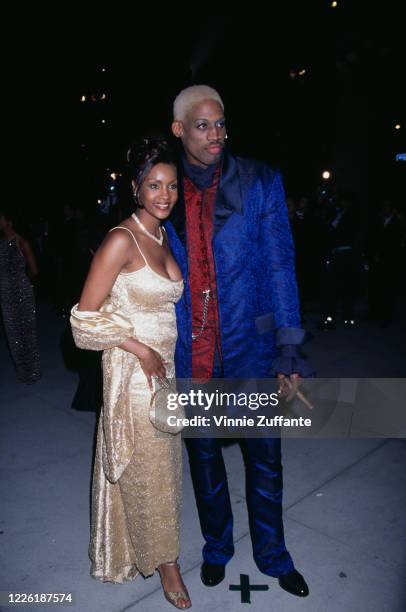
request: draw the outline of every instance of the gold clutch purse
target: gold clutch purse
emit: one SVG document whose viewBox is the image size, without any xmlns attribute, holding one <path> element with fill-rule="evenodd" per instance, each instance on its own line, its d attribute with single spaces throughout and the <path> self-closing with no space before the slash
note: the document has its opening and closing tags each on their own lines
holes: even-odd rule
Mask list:
<svg viewBox="0 0 406 612">
<path fill-rule="evenodd" d="M 185 412 L 184 408 L 178 401 L 178 393 L 176 389 L 176 383 L 175 379 L 159 378 L 153 377 L 153 390 L 150 402 L 149 417 L 150 421 L 158 431 L 165 433 L 176 434 L 180 432 L 184 427 L 183 420 L 185 417 Z"/>
</svg>

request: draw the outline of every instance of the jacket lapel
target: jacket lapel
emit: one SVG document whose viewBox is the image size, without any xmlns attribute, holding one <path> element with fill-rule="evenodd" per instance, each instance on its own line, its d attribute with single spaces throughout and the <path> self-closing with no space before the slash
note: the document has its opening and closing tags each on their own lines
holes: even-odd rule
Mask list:
<svg viewBox="0 0 406 612">
<path fill-rule="evenodd" d="M 232 155 L 224 151 L 222 168 L 219 185 L 216 196 L 214 220 L 214 236 L 219 232 L 233 213 L 243 214 L 243 204 L 240 180 L 236 158 Z M 178 201 L 173 210 L 169 218 L 182 244 L 186 249 L 186 218 L 183 179 L 184 175 L 183 168 L 179 164 L 178 171 Z"/>
<path fill-rule="evenodd" d="M 235 157 L 225 151 L 224 153 L 222 169 L 220 180 L 219 188 L 217 192 L 215 209 L 214 224 L 214 236 L 220 231 L 227 221 L 230 216 L 234 213 L 242 214 L 243 210 L 243 206 L 240 181 L 237 162 Z"/>
</svg>

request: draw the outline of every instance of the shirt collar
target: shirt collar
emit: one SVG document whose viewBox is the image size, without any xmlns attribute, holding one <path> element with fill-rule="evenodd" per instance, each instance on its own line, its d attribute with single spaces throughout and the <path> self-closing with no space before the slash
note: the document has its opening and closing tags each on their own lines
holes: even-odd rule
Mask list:
<svg viewBox="0 0 406 612">
<path fill-rule="evenodd" d="M 211 164 L 206 167 L 203 167 L 192 164 L 188 161 L 185 154 L 183 152 L 182 157 L 182 165 L 185 173 L 198 189 L 202 190 L 212 185 L 215 171 L 218 166 L 218 162 Z"/>
</svg>

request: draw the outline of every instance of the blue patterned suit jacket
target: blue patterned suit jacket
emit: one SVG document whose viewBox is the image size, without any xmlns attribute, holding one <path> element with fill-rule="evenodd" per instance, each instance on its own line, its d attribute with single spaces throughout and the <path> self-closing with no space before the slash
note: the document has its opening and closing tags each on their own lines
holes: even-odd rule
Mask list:
<svg viewBox="0 0 406 612">
<path fill-rule="evenodd" d="M 278 344 L 301 344 L 305 333 L 300 327 L 300 318 L 294 264 L 294 249 L 288 218 L 282 181 L 279 172 L 262 163 L 232 156 L 229 152 L 224 152 L 221 176 L 215 207 L 214 230 L 212 245 L 215 263 L 224 376 L 228 378 L 268 377 Z M 181 188 L 180 196 L 170 218 L 165 224 L 171 248 L 185 280 L 185 289 L 183 297 L 177 304 L 177 315 L 178 337 L 175 358 L 177 377 L 188 378 L 192 376 L 192 346 L 191 304 L 188 277 L 187 239 L 185 227 L 185 206 Z"/>
</svg>

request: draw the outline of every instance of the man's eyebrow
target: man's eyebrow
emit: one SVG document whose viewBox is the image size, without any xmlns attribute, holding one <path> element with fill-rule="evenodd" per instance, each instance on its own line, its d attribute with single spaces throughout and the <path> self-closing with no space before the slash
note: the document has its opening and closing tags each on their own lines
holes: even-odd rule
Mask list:
<svg viewBox="0 0 406 612">
<path fill-rule="evenodd" d="M 201 117 L 202 118 L 196 118 L 195 121 L 205 121 L 209 122 L 209 119 Z M 223 116 L 220 117 L 215 120 L 216 121 L 224 120 L 225 118 L 224 114 Z"/>
</svg>

